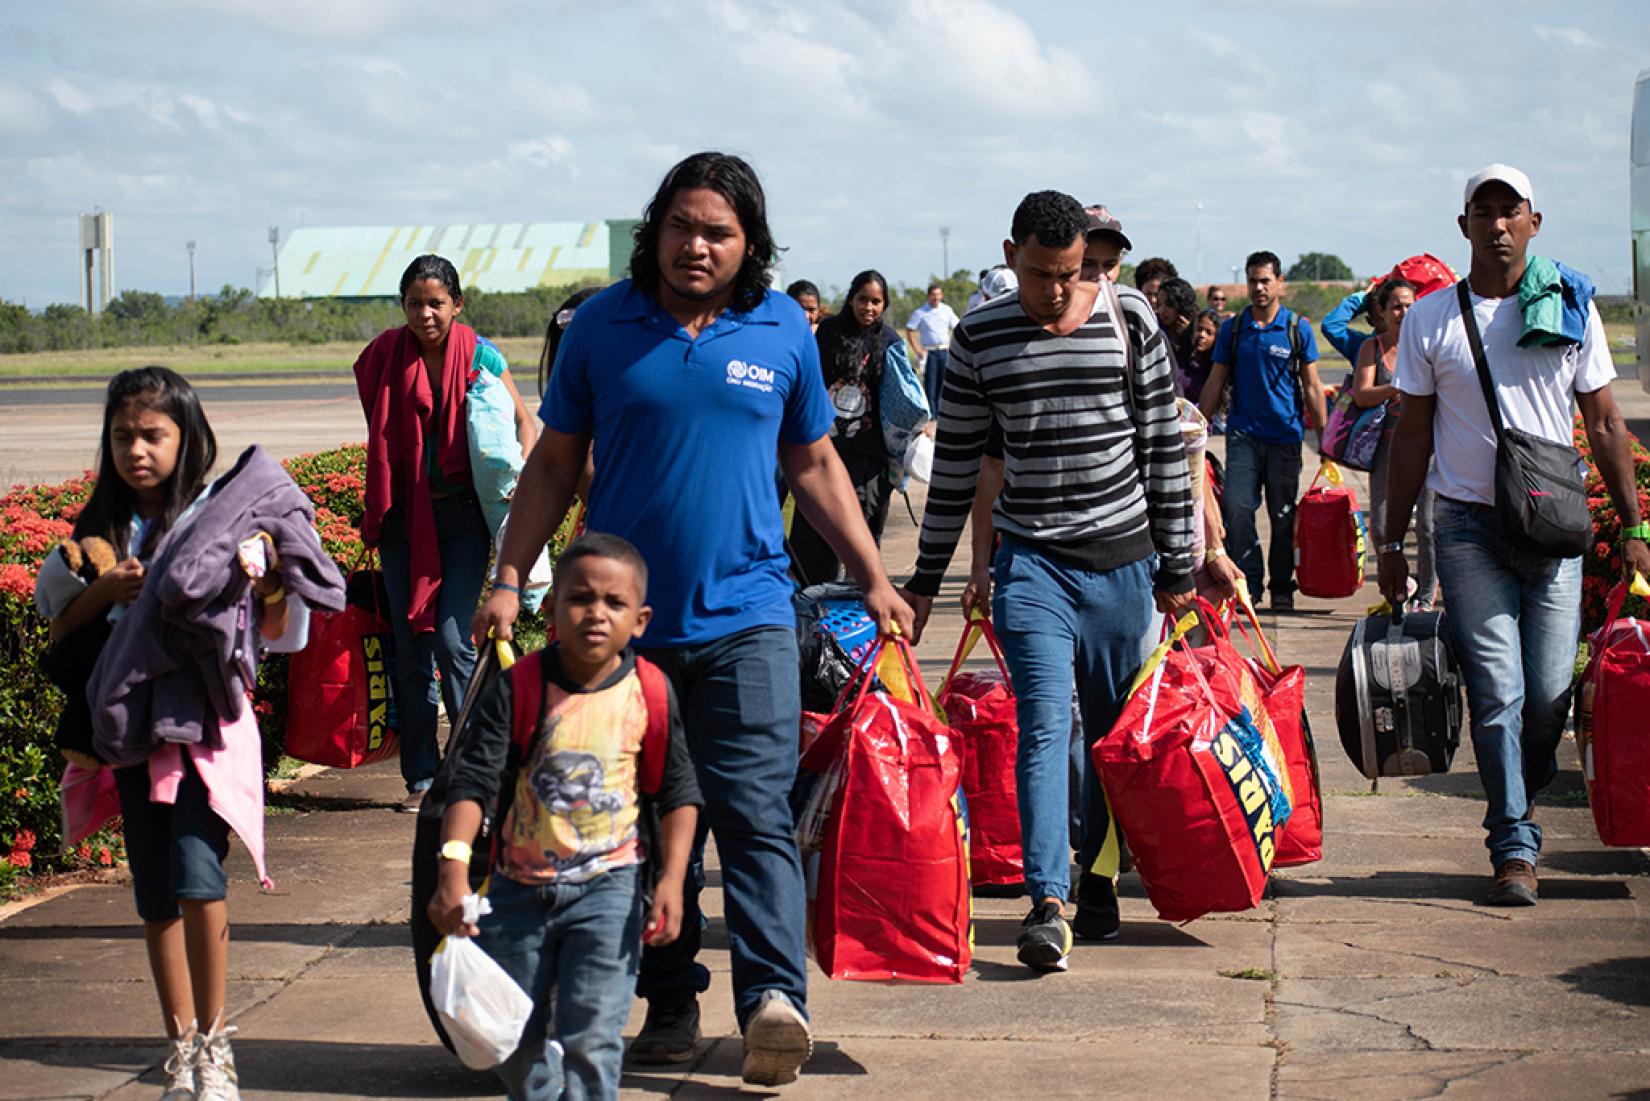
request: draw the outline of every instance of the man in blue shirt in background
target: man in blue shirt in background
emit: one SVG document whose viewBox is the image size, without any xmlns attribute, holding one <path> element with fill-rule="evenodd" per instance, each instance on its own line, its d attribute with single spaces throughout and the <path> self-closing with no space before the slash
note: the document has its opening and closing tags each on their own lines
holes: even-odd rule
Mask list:
<svg viewBox="0 0 1650 1101">
<path fill-rule="evenodd" d="M 834 419 L 809 322 L 796 302 L 768 290 L 768 273 L 776 257 L 760 182 L 743 159 L 699 152 L 668 172 L 637 229 L 630 276 L 583 303 L 563 338 L 540 413 L 547 427 L 520 477 L 492 592 L 475 618 L 475 635 L 509 637 L 522 577 L 563 518 L 593 446 L 588 526 L 632 541 L 648 563 L 653 617 L 638 649 L 670 675 L 682 709 L 686 737 L 705 801 L 700 829 L 715 833 L 722 870 L 736 1012 L 744 1037 L 743 1078 L 768 1087 L 793 1081 L 812 1048 L 806 1012 L 805 889 L 787 798 L 796 772 L 800 722 L 799 662 L 780 508 L 773 481 L 775 454 L 800 508 L 864 589 L 867 609 L 883 630 L 912 631 L 913 613 L 890 585 L 849 479 L 828 435 Z M 636 991 L 650 1002 L 647 1020 L 629 1053 L 639 1063 L 688 1063 L 701 1034 L 697 996 L 708 989 L 710 974 L 695 958 L 700 944 L 699 889 L 690 875 L 681 937 L 671 945 L 645 950 Z"/>
<path fill-rule="evenodd" d="M 1309 322 L 1282 306 L 1285 283 L 1279 258 L 1269 250 L 1251 253 L 1245 262 L 1250 306 L 1222 324 L 1216 339 L 1213 364 L 1200 399 L 1201 410 L 1210 420 L 1219 411 L 1229 381 L 1232 394 L 1227 420 L 1227 469 L 1223 513 L 1228 551 L 1259 594 L 1264 573 L 1255 520 L 1263 489 L 1271 524 L 1268 584 L 1273 611 L 1293 610 L 1294 524 L 1302 461 L 1301 449 L 1307 418 L 1316 432 L 1325 420 L 1325 397 L 1316 367 L 1319 352 Z"/>
</svg>

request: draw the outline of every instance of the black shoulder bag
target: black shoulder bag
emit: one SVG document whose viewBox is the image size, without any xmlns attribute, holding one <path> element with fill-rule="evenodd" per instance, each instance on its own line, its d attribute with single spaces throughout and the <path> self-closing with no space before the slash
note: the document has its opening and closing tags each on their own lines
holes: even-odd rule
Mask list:
<svg viewBox="0 0 1650 1101">
<path fill-rule="evenodd" d="M 1583 479 L 1576 474 L 1583 458 L 1577 449 L 1504 424 L 1471 302 L 1466 279 L 1457 283 L 1457 298 L 1497 442 L 1495 470 L 1495 506 L 1504 539 L 1515 547 L 1552 557 L 1567 558 L 1583 555 L 1593 543 L 1593 528 Z"/>
</svg>

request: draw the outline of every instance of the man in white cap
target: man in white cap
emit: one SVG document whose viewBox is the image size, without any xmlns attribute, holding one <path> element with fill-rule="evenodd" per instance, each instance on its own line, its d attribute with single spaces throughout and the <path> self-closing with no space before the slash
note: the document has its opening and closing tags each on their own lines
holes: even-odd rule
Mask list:
<svg viewBox="0 0 1650 1101">
<path fill-rule="evenodd" d="M 1533 550 L 1502 521 L 1496 490 L 1498 438 L 1513 428 L 1562 445 L 1572 441 L 1572 403 L 1579 405 L 1595 460 L 1622 522 L 1624 566 L 1650 575 L 1650 525 L 1641 524 L 1627 429 L 1609 386 L 1616 373 L 1586 278 L 1527 252 L 1542 223 L 1527 175 L 1512 166 L 1494 163 L 1467 181 L 1458 226 L 1471 247 L 1471 271 L 1455 293 L 1433 294 L 1416 302 L 1403 324 L 1394 382 L 1404 397 L 1390 453 L 1386 531 L 1378 533 L 1381 589 L 1396 607 L 1406 596 L 1408 569 L 1402 545 L 1423 480 L 1436 492 L 1435 558 L 1449 612 L 1447 623 L 1466 680 L 1477 765 L 1489 806 L 1484 822 L 1494 875 L 1486 900 L 1491 906 L 1533 905 L 1539 896 L 1535 869 L 1542 834 L 1532 815 L 1534 797 L 1556 774 L 1556 750 L 1565 726 L 1580 622 L 1582 560 Z M 1530 341 L 1520 287 L 1545 273 L 1562 273 L 1570 325 L 1552 342 Z M 1500 424 L 1493 419 L 1481 370 L 1492 380 Z"/>
</svg>

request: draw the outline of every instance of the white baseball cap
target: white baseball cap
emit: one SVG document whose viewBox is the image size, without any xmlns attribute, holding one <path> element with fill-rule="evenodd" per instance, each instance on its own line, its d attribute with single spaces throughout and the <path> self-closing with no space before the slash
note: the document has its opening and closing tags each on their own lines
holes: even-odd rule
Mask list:
<svg viewBox="0 0 1650 1101">
<path fill-rule="evenodd" d="M 1534 209 L 1533 189 L 1527 175 L 1515 167 L 1502 163 L 1494 163 L 1475 173 L 1466 183 L 1463 199 L 1463 207 L 1470 206 L 1474 196 L 1484 184 L 1494 181 L 1500 182 L 1513 189 L 1520 198 L 1526 200 Z"/>
<path fill-rule="evenodd" d="M 980 291 L 984 300 L 988 301 L 1018 289 L 1017 276 L 1013 269 L 1001 268 L 990 271 L 980 284 Z"/>
</svg>

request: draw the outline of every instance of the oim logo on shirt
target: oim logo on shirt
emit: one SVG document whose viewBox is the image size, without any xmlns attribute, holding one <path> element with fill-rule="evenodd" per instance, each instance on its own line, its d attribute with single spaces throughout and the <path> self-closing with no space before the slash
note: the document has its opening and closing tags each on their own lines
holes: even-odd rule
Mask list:
<svg viewBox="0 0 1650 1101">
<path fill-rule="evenodd" d="M 775 372 L 771 369 L 737 359 L 731 359 L 727 365 L 727 376 L 726 380 L 729 385 L 740 386 L 766 393 L 772 392 L 774 388 Z"/>
</svg>

